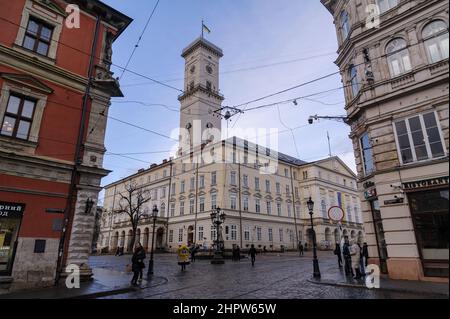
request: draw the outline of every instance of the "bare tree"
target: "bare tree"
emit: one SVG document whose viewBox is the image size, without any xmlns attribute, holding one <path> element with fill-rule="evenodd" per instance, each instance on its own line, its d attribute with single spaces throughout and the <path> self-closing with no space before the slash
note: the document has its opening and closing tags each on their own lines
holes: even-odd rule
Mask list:
<svg viewBox="0 0 450 319">
<path fill-rule="evenodd" d="M 138 186 L 136 182 L 132 181 L 125 185 L 125 192 L 118 194 L 120 195 L 119 204 L 119 208 L 113 213 L 118 214 L 126 214 L 129 218 L 132 228 L 132 236 L 129 248 L 133 249 L 135 245 L 137 227 L 138 227 L 140 221 L 148 215 L 148 209 L 145 209 L 145 204 L 151 200 L 151 197 L 148 190 L 144 190 L 143 188 Z"/>
</svg>

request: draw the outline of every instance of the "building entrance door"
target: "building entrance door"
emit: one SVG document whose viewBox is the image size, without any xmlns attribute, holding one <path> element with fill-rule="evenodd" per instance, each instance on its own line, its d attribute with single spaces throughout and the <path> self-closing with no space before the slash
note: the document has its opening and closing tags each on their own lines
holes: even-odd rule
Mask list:
<svg viewBox="0 0 450 319">
<path fill-rule="evenodd" d="M 422 261 L 424 274 L 425 276 L 440 277 L 448 277 L 449 263 L 449 189 L 438 189 L 428 191 L 408 193 L 408 194 L 418 247 Z"/>
</svg>

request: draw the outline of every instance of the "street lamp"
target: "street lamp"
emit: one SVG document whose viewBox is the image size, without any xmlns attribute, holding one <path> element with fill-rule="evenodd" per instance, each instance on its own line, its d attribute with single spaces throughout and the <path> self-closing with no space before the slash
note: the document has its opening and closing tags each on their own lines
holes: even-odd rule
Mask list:
<svg viewBox="0 0 450 319">
<path fill-rule="evenodd" d="M 311 228 L 313 239 L 313 274 L 314 278 L 319 278 L 321 277 L 318 260 L 317 257 L 317 250 L 316 235 L 314 229 L 313 221 L 313 217 L 314 201 L 313 203 L 311 196 L 307 202 L 307 206 L 309 211 L 311 224 Z"/>
<path fill-rule="evenodd" d="M 224 223 L 226 216 L 224 212 L 221 212 L 221 210 L 218 206 L 215 211 L 213 211 L 210 215 L 212 224 L 216 229 L 216 241 L 215 239 L 216 247 L 213 259 L 210 264 L 224 264 L 223 254 L 220 245 L 220 240 L 221 236 L 220 232 L 220 226 Z"/>
<path fill-rule="evenodd" d="M 156 222 L 158 215 L 159 210 L 158 209 L 156 205 L 154 205 L 152 212 L 153 224 L 152 241 L 151 252 L 150 256 L 149 265 L 147 273 L 147 277 L 150 278 L 153 274 L 154 258 L 154 248 L 155 234 Z"/>
</svg>

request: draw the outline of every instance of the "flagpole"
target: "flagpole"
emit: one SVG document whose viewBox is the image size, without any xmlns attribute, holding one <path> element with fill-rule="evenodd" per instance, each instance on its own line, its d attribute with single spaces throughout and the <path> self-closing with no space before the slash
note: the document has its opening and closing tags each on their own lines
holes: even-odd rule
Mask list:
<svg viewBox="0 0 450 319">
<path fill-rule="evenodd" d="M 204 22 L 202 19 L 202 24 L 201 31 L 202 29 L 201 37 L 204 38 Z"/>
</svg>

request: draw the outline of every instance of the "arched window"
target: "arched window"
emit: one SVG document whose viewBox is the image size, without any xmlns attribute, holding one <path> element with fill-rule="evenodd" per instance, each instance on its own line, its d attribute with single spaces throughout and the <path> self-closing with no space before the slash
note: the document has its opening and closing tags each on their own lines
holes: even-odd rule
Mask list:
<svg viewBox="0 0 450 319">
<path fill-rule="evenodd" d="M 436 20 L 426 25 L 422 32 L 422 36 L 425 42 L 425 46 L 427 51 L 428 58 L 430 63 L 435 63 L 445 59 L 449 58 L 449 38 L 448 29 L 445 23 L 440 20 Z"/>
<path fill-rule="evenodd" d="M 347 12 L 346 11 L 342 11 L 340 16 L 341 28 L 341 32 L 343 40 L 346 40 L 350 32 L 350 25 L 349 16 Z"/>
<path fill-rule="evenodd" d="M 407 48 L 407 44 L 405 40 L 401 38 L 396 38 L 388 43 L 386 50 L 387 57 L 390 71 L 392 77 L 398 76 L 411 70 L 412 68 L 408 49 Z"/>
<path fill-rule="evenodd" d="M 381 14 L 393 8 L 398 5 L 398 0 L 377 0 L 377 4 L 379 8 Z"/>
<path fill-rule="evenodd" d="M 352 96 L 355 97 L 358 95 L 360 88 L 359 89 L 359 84 L 357 76 L 357 70 L 355 66 L 353 65 L 351 65 L 349 71 L 349 81 L 351 88 L 352 92 Z"/>
</svg>

